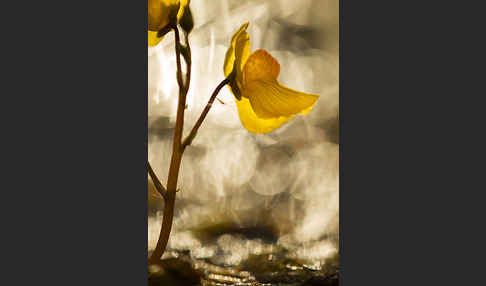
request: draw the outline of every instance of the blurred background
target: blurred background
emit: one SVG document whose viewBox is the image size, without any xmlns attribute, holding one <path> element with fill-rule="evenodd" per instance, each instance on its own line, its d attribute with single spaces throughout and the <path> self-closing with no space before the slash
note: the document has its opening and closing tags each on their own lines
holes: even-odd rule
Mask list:
<svg viewBox="0 0 486 286">
<path fill-rule="evenodd" d="M 196 121 L 215 87 L 224 79 L 223 62 L 232 34 L 245 22 L 250 21 L 248 31 L 251 41 L 251 51 L 262 48 L 271 53 L 281 64 L 279 81 L 290 88 L 309 93 L 320 94 L 320 98 L 312 111 L 306 116 L 299 115 L 282 127 L 266 135 L 248 133 L 240 124 L 233 95 L 225 87 L 220 93 L 192 145 L 187 148 L 183 158 L 179 184 L 182 189 L 177 195 L 173 228 L 164 258 L 186 257 L 190 261 L 227 269 L 244 269 L 250 271 L 246 279 L 255 278 L 264 284 L 263 264 L 274 265 L 288 276 L 291 271 L 325 274 L 330 265 L 336 266 L 338 261 L 339 217 L 339 6 L 338 0 L 210 0 L 190 0 L 196 26 L 190 36 L 193 63 L 191 85 L 188 95 L 185 128 L 185 135 Z M 166 183 L 169 165 L 178 94 L 173 34 L 169 34 L 160 44 L 148 50 L 149 160 L 162 182 Z M 162 221 L 163 200 L 156 197 L 153 185 L 149 178 L 148 248 L 150 253 L 156 245 Z M 213 279 L 206 275 L 206 283 L 230 283 Z"/>
</svg>

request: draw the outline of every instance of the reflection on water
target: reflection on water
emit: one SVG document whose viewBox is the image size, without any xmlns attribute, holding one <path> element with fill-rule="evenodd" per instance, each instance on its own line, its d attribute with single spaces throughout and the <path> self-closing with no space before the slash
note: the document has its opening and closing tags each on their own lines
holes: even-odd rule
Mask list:
<svg viewBox="0 0 486 286">
<path fill-rule="evenodd" d="M 322 95 L 313 111 L 306 116 L 298 116 L 288 124 L 267 135 L 250 134 L 241 127 L 233 97 L 227 89 L 223 89 L 205 121 L 192 145 L 187 148 L 182 163 L 180 182 L 181 191 L 177 195 L 174 224 L 167 251 L 163 258 L 181 268 L 184 263 L 190 266 L 183 277 L 198 277 L 194 285 L 250 285 L 254 282 L 293 285 L 299 281 L 314 281 L 312 285 L 321 285 L 333 277 L 337 260 L 339 234 L 338 225 L 339 204 L 338 67 L 338 0 L 276 0 L 258 1 L 215 0 L 209 1 L 191 0 L 196 25 L 190 39 L 193 52 L 193 75 L 189 92 L 185 133 L 194 124 L 214 88 L 224 77 L 222 69 L 226 49 L 232 34 L 243 22 L 250 21 L 251 51 L 261 48 L 268 50 L 281 64 L 280 82 L 292 88 Z M 177 89 L 172 35 L 168 35 L 160 45 L 149 50 L 149 159 L 162 182 L 167 180 L 177 99 Z M 160 230 L 163 200 L 149 196 L 148 251 L 154 250 Z M 166 273 L 171 266 L 165 264 Z M 165 285 L 178 285 L 166 281 Z"/>
<path fill-rule="evenodd" d="M 171 250 L 165 253 L 162 267 L 151 266 L 150 285 L 157 285 L 338 285 L 339 278 L 337 257 L 334 246 L 326 241 L 314 242 L 309 248 L 296 247 L 292 249 L 287 249 L 279 245 L 265 243 L 258 239 L 250 240 L 230 235 L 222 235 L 217 241 L 216 245 L 205 247 L 206 251 L 201 253 L 189 251 L 181 251 Z"/>
</svg>

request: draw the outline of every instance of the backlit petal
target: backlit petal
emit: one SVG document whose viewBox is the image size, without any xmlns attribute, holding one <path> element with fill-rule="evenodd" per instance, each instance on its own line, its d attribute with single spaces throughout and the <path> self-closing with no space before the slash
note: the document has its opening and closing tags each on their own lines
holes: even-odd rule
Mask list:
<svg viewBox="0 0 486 286">
<path fill-rule="evenodd" d="M 158 38 L 157 35 L 158 32 L 156 32 L 148 31 L 148 46 L 151 47 L 155 46 L 164 38 L 162 37 Z"/>
<path fill-rule="evenodd" d="M 246 30 L 249 24 L 249 21 L 241 26 L 239 30 L 233 35 L 230 46 L 225 56 L 224 69 L 225 78 L 232 72 L 235 65 L 237 69 L 237 78 L 240 77 L 241 79 L 241 74 L 244 65 L 249 56 L 250 52 L 250 41 L 249 36 Z"/>
<path fill-rule="evenodd" d="M 319 95 L 309 94 L 293 90 L 280 84 L 277 80 L 280 70 L 280 64 L 269 53 L 263 50 L 256 50 L 248 59 L 244 68 L 243 75 L 243 80 L 244 84 L 241 90 L 242 96 L 248 98 L 255 113 L 258 117 L 265 118 L 273 118 L 283 116 L 289 116 L 301 113 L 304 114 L 310 111 L 317 101 Z"/>
<path fill-rule="evenodd" d="M 249 101 L 247 98 L 242 98 L 240 101 L 236 100 L 237 107 L 240 120 L 244 128 L 253 133 L 267 133 L 281 126 L 292 118 L 294 116 L 272 118 L 266 119 L 258 117 L 253 110 Z"/>
<path fill-rule="evenodd" d="M 289 116 L 301 113 L 302 114 L 308 113 L 318 100 L 318 95 L 304 93 L 293 90 L 284 86 L 275 80 L 271 81 L 257 80 L 253 81 L 242 89 L 242 96 L 248 98 L 254 111 L 259 117 L 266 118 L 270 118 L 282 116 Z"/>
<path fill-rule="evenodd" d="M 171 10 L 176 9 L 180 2 L 179 10 L 177 12 L 177 19 L 180 20 L 184 12 L 184 10 L 189 4 L 191 0 L 148 0 L 148 27 L 149 31 L 153 31 L 157 32 L 164 27 L 169 23 L 169 15 Z"/>
<path fill-rule="evenodd" d="M 148 27 L 149 31 L 155 31 L 155 32 L 159 30 L 168 24 L 169 19 L 169 5 L 173 5 L 172 1 L 160 0 L 148 0 Z"/>
<path fill-rule="evenodd" d="M 280 72 L 280 65 L 276 59 L 274 58 L 267 52 L 265 50 L 259 49 L 251 54 L 251 55 L 247 60 L 244 66 L 243 73 L 243 81 L 245 85 L 250 83 L 255 80 L 263 80 L 267 81 L 276 80 Z"/>
<path fill-rule="evenodd" d="M 190 4 L 190 0 L 180 0 L 180 6 L 177 16 L 178 21 L 180 20 L 183 14 L 186 7 Z"/>
</svg>

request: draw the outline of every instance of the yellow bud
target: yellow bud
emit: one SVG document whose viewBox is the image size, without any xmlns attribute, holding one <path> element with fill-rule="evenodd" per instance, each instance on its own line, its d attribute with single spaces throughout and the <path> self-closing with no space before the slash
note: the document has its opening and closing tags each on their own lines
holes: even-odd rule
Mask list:
<svg viewBox="0 0 486 286">
<path fill-rule="evenodd" d="M 194 26 L 194 23 L 192 14 L 191 10 L 189 6 L 188 6 L 184 9 L 182 16 L 180 20 L 180 24 L 186 33 L 190 33 L 192 30 Z"/>
</svg>

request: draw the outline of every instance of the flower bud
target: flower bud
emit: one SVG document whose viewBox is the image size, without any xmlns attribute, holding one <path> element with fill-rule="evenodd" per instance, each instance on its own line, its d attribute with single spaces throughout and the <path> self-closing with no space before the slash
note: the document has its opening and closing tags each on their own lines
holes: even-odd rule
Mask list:
<svg viewBox="0 0 486 286">
<path fill-rule="evenodd" d="M 194 23 L 192 14 L 191 10 L 189 6 L 187 6 L 186 8 L 185 6 L 184 12 L 181 18 L 179 23 L 180 25 L 186 33 L 190 33 L 192 30 L 194 26 Z"/>
</svg>

